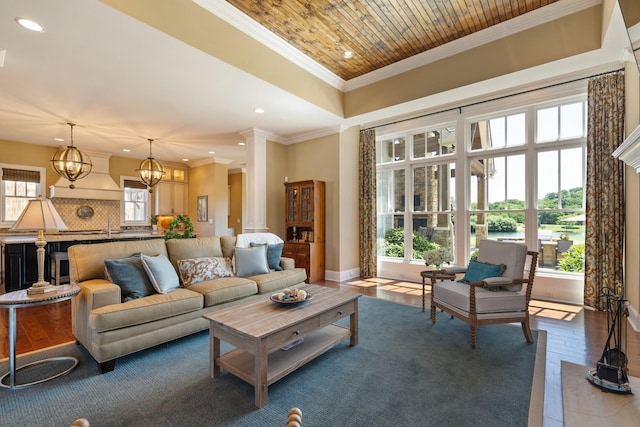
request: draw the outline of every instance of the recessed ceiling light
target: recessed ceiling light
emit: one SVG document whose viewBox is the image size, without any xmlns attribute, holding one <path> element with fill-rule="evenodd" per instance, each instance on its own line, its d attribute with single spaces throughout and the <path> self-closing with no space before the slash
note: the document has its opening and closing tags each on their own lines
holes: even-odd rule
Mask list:
<svg viewBox="0 0 640 427">
<path fill-rule="evenodd" d="M 243 146 L 245 145 L 245 142 L 238 142 L 238 145 Z"/>
<path fill-rule="evenodd" d="M 52 139 L 56 140 L 54 141 L 60 142 L 64 142 L 64 138 L 58 137 Z"/>
<path fill-rule="evenodd" d="M 131 150 L 126 148 L 121 151 L 125 152 L 130 152 Z"/>
<path fill-rule="evenodd" d="M 264 113 L 265 112 L 264 109 L 260 108 L 255 108 L 254 111 L 255 113 L 260 114 Z"/>
<path fill-rule="evenodd" d="M 16 18 L 15 21 L 21 26 L 26 29 L 37 32 L 44 32 L 44 27 L 37 23 L 37 22 L 24 18 Z"/>
<path fill-rule="evenodd" d="M 186 158 L 183 158 L 182 161 L 187 162 L 190 160 Z"/>
<path fill-rule="evenodd" d="M 353 52 L 351 51 L 346 51 L 343 53 L 343 57 L 347 59 L 352 58 L 353 56 Z"/>
<path fill-rule="evenodd" d="M 209 151 L 208 154 L 213 154 L 211 155 L 215 154 L 215 151 Z"/>
</svg>

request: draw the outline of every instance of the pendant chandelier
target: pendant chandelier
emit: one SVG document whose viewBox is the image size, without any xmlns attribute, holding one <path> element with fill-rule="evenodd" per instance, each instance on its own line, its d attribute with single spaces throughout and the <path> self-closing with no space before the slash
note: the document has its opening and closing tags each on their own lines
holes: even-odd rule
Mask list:
<svg viewBox="0 0 640 427">
<path fill-rule="evenodd" d="M 71 134 L 70 145 L 63 149 L 57 151 L 52 158 L 50 162 L 52 167 L 57 174 L 70 181 L 69 188 L 74 189 L 75 187 L 74 182 L 79 179 L 86 177 L 92 170 L 92 163 L 90 157 L 73 146 L 73 131 L 74 123 L 67 123 L 71 129 Z"/>
<path fill-rule="evenodd" d="M 149 157 L 141 162 L 136 172 L 140 181 L 149 187 L 149 193 L 152 193 L 152 187 L 156 185 L 162 179 L 165 174 L 165 171 L 161 163 L 155 160 L 152 156 L 152 145 L 153 139 L 148 139 L 149 143 Z"/>
</svg>

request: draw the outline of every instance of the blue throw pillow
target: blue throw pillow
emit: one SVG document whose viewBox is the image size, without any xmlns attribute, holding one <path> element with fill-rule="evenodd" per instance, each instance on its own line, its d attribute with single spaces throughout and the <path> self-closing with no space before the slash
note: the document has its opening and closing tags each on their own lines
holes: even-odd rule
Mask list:
<svg viewBox="0 0 640 427">
<path fill-rule="evenodd" d="M 121 302 L 125 302 L 131 300 L 141 298 L 156 293 L 145 271 L 142 263 L 140 253 L 130 257 L 119 259 L 107 259 L 104 261 L 108 280 L 117 285 L 121 288 Z"/>
<path fill-rule="evenodd" d="M 267 244 L 267 259 L 268 265 L 271 270 L 280 271 L 282 270 L 280 263 L 284 242 L 274 244 Z M 250 246 L 253 247 L 265 245 L 260 243 L 250 242 Z"/>
<path fill-rule="evenodd" d="M 143 266 L 147 274 L 152 285 L 158 293 L 164 294 L 173 289 L 179 288 L 179 277 L 173 266 L 167 257 L 162 255 L 154 256 L 149 256 L 142 254 L 141 257 Z"/>
<path fill-rule="evenodd" d="M 269 273 L 269 266 L 267 260 L 265 245 L 257 245 L 259 246 L 244 248 L 236 247 L 234 250 L 234 259 L 236 276 L 243 277 Z"/>
<path fill-rule="evenodd" d="M 467 268 L 465 275 L 459 282 L 468 283 L 481 281 L 487 278 L 501 276 L 507 266 L 503 264 L 492 264 L 471 260 Z"/>
</svg>

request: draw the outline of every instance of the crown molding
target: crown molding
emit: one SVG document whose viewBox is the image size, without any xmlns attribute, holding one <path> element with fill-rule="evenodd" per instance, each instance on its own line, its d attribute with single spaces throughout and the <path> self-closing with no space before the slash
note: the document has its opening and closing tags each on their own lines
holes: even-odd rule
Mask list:
<svg viewBox="0 0 640 427">
<path fill-rule="evenodd" d="M 345 92 L 363 87 L 376 82 L 454 55 L 523 31 L 561 18 L 589 8 L 596 5 L 601 4 L 602 0 L 562 0 L 516 17 L 437 47 L 358 77 L 346 81 L 344 87 Z"/>
<path fill-rule="evenodd" d="M 482 45 L 563 17 L 600 4 L 603 0 L 561 0 L 508 20 L 472 34 L 406 59 L 389 65 L 361 76 L 345 81 L 317 62 L 288 43 L 224 0 L 192 0 L 192 1 L 269 48 L 335 88 L 344 91 L 350 91 L 428 64 Z"/>
<path fill-rule="evenodd" d="M 202 166 L 215 163 L 220 164 L 227 165 L 232 163 L 232 160 L 224 158 L 214 157 L 210 157 L 208 158 L 200 159 L 189 162 L 188 165 L 190 167 L 195 167 Z"/>
<path fill-rule="evenodd" d="M 342 90 L 345 82 L 344 80 L 269 30 L 224 0 L 192 0 L 192 1 L 267 47 L 335 88 Z"/>
</svg>

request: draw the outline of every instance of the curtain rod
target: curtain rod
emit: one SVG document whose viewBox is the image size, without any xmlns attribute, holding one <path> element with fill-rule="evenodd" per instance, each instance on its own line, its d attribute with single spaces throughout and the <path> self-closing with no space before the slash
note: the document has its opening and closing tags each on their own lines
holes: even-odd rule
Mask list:
<svg viewBox="0 0 640 427">
<path fill-rule="evenodd" d="M 624 71 L 624 67 L 616 70 L 608 71 L 563 82 L 552 84 L 538 88 L 523 91 L 494 98 L 475 102 L 434 112 L 399 120 L 362 129 L 364 131 L 374 129 L 385 126 L 401 123 L 412 120 L 427 117 L 434 115 L 456 110 L 461 110 L 465 108 L 485 103 L 508 98 L 541 90 L 572 83 L 583 80 Z"/>
</svg>

